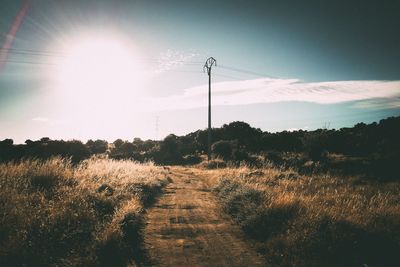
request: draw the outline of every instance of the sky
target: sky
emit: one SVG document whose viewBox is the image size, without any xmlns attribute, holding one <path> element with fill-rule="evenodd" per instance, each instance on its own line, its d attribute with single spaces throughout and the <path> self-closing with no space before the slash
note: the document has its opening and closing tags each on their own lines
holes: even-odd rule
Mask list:
<svg viewBox="0 0 400 267">
<path fill-rule="evenodd" d="M 48 137 L 55 139 L 104 139 L 112 141 L 118 138 L 132 141 L 134 137 L 160 139 L 171 133 L 181 135 L 207 127 L 207 111 L 208 75 L 202 71 L 207 57 L 214 57 L 218 63 L 212 69 L 212 125 L 216 128 L 233 121 L 244 121 L 265 131 L 273 132 L 287 130 L 349 127 L 359 122 L 371 123 L 387 117 L 400 115 L 400 38 L 397 25 L 400 12 L 400 1 L 262 1 L 216 0 L 190 1 L 172 0 L 122 1 L 89 0 L 83 1 L 51 0 L 2 0 L 0 6 L 0 140 L 11 137 L 16 143 Z"/>
</svg>

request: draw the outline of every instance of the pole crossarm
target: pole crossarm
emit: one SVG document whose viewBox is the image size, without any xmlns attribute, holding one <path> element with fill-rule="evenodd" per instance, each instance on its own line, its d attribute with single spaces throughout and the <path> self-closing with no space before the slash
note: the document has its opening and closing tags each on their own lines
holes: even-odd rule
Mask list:
<svg viewBox="0 0 400 267">
<path fill-rule="evenodd" d="M 217 66 L 217 62 L 215 58 L 211 57 L 209 57 L 206 61 L 204 65 L 203 70 L 205 73 L 206 71 L 209 76 L 211 74 L 211 70 L 213 65 Z"/>
</svg>

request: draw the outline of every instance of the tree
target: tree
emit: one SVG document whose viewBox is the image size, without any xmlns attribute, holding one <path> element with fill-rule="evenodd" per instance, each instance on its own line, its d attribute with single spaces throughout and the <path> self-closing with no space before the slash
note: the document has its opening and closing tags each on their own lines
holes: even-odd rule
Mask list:
<svg viewBox="0 0 400 267">
<path fill-rule="evenodd" d="M 14 142 L 13 139 L 5 139 L 2 141 L 0 141 L 0 146 L 3 147 L 12 146 Z"/>
<path fill-rule="evenodd" d="M 132 156 L 132 155 L 136 150 L 136 146 L 129 142 L 125 142 L 119 147 L 119 150 L 124 156 L 128 157 Z"/>
<path fill-rule="evenodd" d="M 256 151 L 260 149 L 259 143 L 261 139 L 262 135 L 262 131 L 260 129 L 251 127 L 248 123 L 243 122 L 239 121 L 236 121 L 229 124 L 223 125 L 221 135 L 221 140 L 237 140 L 239 146 L 245 146 L 249 150 Z"/>
<path fill-rule="evenodd" d="M 48 137 L 44 137 L 40 139 L 40 142 L 43 143 L 47 143 L 51 141 L 52 140 Z"/>
<path fill-rule="evenodd" d="M 124 142 L 122 139 L 118 139 L 113 142 L 115 148 L 119 148 Z"/>
<path fill-rule="evenodd" d="M 177 136 L 173 134 L 171 134 L 164 138 L 164 139 L 160 144 L 160 149 L 155 153 L 154 158 L 158 163 L 165 164 L 181 164 L 183 161 L 183 159 L 180 148 L 180 143 Z"/>
<path fill-rule="evenodd" d="M 92 140 L 88 140 L 88 141 L 86 144 L 86 145 L 93 154 L 99 154 L 104 153 L 107 151 L 108 147 L 108 142 L 104 140 L 98 140 L 94 141 Z"/>
</svg>

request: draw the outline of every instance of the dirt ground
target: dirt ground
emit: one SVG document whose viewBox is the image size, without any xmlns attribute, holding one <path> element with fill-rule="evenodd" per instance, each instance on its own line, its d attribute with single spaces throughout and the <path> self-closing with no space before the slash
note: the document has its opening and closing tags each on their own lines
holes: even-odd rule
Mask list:
<svg viewBox="0 0 400 267">
<path fill-rule="evenodd" d="M 147 213 L 147 224 L 145 230 L 145 248 L 148 254 L 150 265 L 157 266 L 265 266 L 265 262 L 251 247 L 249 243 L 238 228 L 227 215 L 223 214 L 218 206 L 217 201 L 207 185 L 201 172 L 194 172 L 189 169 L 178 167 L 171 169 L 171 182 L 166 188 L 164 193 Z"/>
</svg>

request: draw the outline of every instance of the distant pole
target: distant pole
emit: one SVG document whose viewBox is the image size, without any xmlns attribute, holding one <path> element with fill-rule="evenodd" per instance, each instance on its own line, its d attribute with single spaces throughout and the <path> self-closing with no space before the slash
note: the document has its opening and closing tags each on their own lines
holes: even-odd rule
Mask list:
<svg viewBox="0 0 400 267">
<path fill-rule="evenodd" d="M 203 68 L 203 71 L 207 71 L 207 73 L 209 77 L 209 81 L 208 100 L 208 161 L 212 160 L 211 159 L 211 74 L 212 66 L 214 65 L 216 66 L 217 65 L 216 60 L 212 57 L 211 57 L 207 59 Z"/>
<path fill-rule="evenodd" d="M 156 136 L 155 140 L 158 140 L 159 132 L 159 116 L 156 116 L 156 120 L 155 125 L 156 123 L 155 128 L 155 138 Z"/>
</svg>

